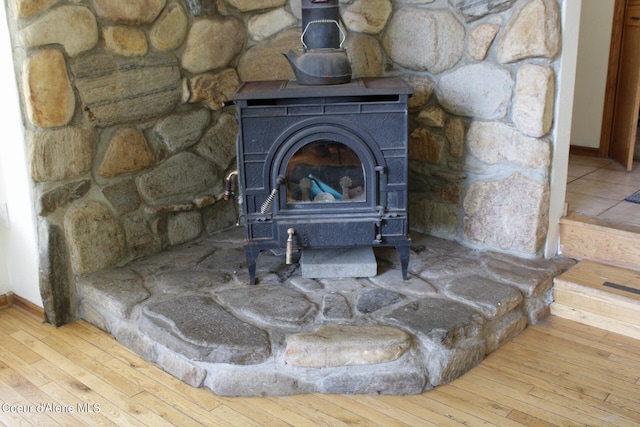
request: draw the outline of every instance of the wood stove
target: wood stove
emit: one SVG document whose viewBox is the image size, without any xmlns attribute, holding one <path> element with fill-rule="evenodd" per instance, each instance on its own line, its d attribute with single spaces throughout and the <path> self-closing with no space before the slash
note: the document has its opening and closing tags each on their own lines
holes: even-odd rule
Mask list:
<svg viewBox="0 0 640 427">
<path fill-rule="evenodd" d="M 408 154 L 407 103 L 412 89 L 398 78 L 365 78 L 338 85 L 308 86 L 292 81 L 245 82 L 234 95 L 239 123 L 237 149 L 239 199 L 245 230 L 245 250 L 251 284 L 255 284 L 257 258 L 262 250 L 284 249 L 290 255 L 293 250 L 311 248 L 337 248 L 357 246 L 396 247 L 400 259 L 403 278 L 407 278 L 410 247 L 408 232 L 407 201 Z"/>
</svg>

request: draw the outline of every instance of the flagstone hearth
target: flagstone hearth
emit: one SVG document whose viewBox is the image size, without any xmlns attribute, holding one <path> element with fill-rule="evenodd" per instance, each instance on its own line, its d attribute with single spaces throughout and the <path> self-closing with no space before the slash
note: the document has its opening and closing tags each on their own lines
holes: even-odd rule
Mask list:
<svg viewBox="0 0 640 427">
<path fill-rule="evenodd" d="M 240 230 L 235 229 L 179 246 L 123 267 L 77 279 L 80 317 L 114 335 L 119 342 L 194 387 L 207 387 L 217 394 L 229 396 L 284 395 L 314 392 L 364 394 L 416 394 L 457 378 L 526 327 L 548 315 L 553 277 L 570 265 L 570 260 L 521 259 L 508 255 L 473 250 L 452 242 L 424 235 L 413 235 L 409 280 L 403 281 L 395 249 L 376 250 L 378 275 L 371 278 L 335 279 L 303 279 L 298 265 L 286 265 L 281 254 L 263 253 L 258 260 L 258 286 L 249 286 Z"/>
</svg>

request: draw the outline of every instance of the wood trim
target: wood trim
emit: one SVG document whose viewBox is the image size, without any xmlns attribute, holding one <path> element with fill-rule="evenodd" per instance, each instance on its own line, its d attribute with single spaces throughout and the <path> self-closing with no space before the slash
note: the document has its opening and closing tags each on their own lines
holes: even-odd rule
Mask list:
<svg viewBox="0 0 640 427">
<path fill-rule="evenodd" d="M 625 25 L 630 26 L 640 26 L 640 6 L 631 7 L 631 5 L 627 10 L 627 12 L 625 16 Z"/>
<path fill-rule="evenodd" d="M 637 48 L 640 43 L 640 26 L 624 25 L 620 62 L 618 72 L 618 84 L 617 88 L 613 122 L 613 130 L 611 138 L 610 156 L 619 162 L 630 172 L 633 167 L 633 158 L 637 129 L 638 110 L 640 103 L 640 88 L 638 84 L 638 72 L 640 68 L 640 59 Z M 638 9 L 627 9 L 627 15 L 630 11 Z M 638 17 L 640 21 L 640 11 L 638 11 Z"/>
<path fill-rule="evenodd" d="M 13 302 L 12 307 L 18 308 L 27 313 L 33 316 L 44 323 L 46 320 L 44 309 L 29 301 L 17 295 L 13 295 Z"/>
<path fill-rule="evenodd" d="M 596 157 L 600 157 L 599 150 L 598 148 L 589 147 L 585 147 L 573 145 L 571 145 L 570 148 L 570 154 L 587 156 Z"/>
<path fill-rule="evenodd" d="M 622 43 L 622 34 L 627 0 L 615 0 L 610 49 L 604 102 L 601 131 L 599 153 L 599 157 L 609 157 L 615 105 L 617 85 L 618 81 L 618 72 L 620 60 L 620 54 Z"/>
<path fill-rule="evenodd" d="M 0 296 L 0 310 L 12 307 L 13 303 L 13 294 L 14 293 L 10 292 L 9 293 L 1 295 Z"/>
</svg>

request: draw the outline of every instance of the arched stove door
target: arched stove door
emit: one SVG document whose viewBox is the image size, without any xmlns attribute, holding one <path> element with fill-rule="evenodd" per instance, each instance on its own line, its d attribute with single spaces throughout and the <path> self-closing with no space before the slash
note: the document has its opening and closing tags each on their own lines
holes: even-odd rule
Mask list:
<svg viewBox="0 0 640 427">
<path fill-rule="evenodd" d="M 379 165 L 379 159 L 363 139 L 340 128 L 326 129 L 331 127 L 322 126 L 317 128 L 307 129 L 294 135 L 281 145 L 281 151 L 275 158 L 272 182 L 277 182 L 280 176 L 284 181 L 280 188 L 279 203 L 274 207 L 273 214 L 295 215 L 318 214 L 370 213 L 377 212 L 380 198 L 381 178 L 380 171 L 384 170 L 384 166 Z"/>
</svg>

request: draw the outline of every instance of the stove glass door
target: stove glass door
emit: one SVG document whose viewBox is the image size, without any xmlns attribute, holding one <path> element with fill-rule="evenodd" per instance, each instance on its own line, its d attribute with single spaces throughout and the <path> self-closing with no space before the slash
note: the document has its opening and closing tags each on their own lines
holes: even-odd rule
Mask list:
<svg viewBox="0 0 640 427">
<path fill-rule="evenodd" d="M 293 155 L 287 165 L 286 172 L 286 193 L 287 203 L 317 204 L 322 203 L 343 203 L 366 202 L 366 179 L 362 162 L 356 153 L 346 145 L 338 142 L 326 140 L 319 140 L 304 145 Z"/>
</svg>

